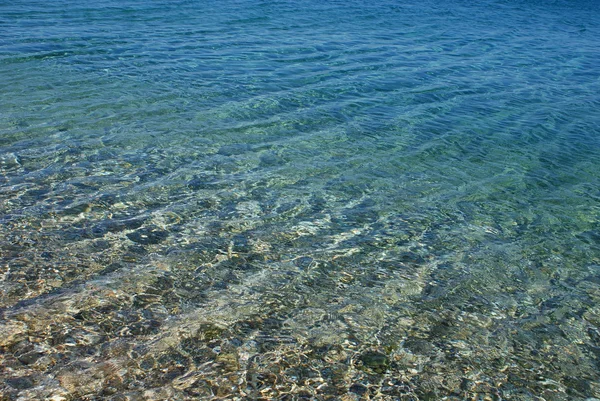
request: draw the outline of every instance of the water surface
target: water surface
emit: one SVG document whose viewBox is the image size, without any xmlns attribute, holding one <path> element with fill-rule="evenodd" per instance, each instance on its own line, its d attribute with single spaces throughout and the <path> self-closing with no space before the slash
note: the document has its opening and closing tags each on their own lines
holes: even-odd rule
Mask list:
<svg viewBox="0 0 600 401">
<path fill-rule="evenodd" d="M 378 1 L 112 1 L 48 2 L 19 0 L 0 4 L 0 318 L 1 392 L 7 400 L 377 399 L 384 400 L 592 400 L 600 397 L 600 50 L 600 7 L 593 1 Z"/>
</svg>

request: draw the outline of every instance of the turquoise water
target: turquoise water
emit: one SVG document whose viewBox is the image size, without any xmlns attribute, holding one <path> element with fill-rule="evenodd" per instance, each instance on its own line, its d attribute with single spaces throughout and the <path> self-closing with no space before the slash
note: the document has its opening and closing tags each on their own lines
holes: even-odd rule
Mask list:
<svg viewBox="0 0 600 401">
<path fill-rule="evenodd" d="M 0 400 L 245 400 L 594 400 L 600 398 L 600 7 L 592 1 L 327 1 L 27 1 L 0 2 Z"/>
</svg>

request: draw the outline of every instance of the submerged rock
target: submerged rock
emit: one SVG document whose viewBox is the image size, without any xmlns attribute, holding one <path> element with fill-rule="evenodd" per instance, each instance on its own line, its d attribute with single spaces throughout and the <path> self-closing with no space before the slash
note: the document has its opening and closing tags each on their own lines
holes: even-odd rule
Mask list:
<svg viewBox="0 0 600 401">
<path fill-rule="evenodd" d="M 389 361 L 388 357 L 384 354 L 376 351 L 367 351 L 360 356 L 359 360 L 363 363 L 363 367 L 368 368 L 372 370 L 377 373 L 384 373 L 389 367 Z"/>
<path fill-rule="evenodd" d="M 6 379 L 6 384 L 10 385 L 9 386 L 19 390 L 22 390 L 30 388 L 34 386 L 34 382 L 31 377 L 27 376 L 22 376 L 24 377 L 20 377 L 10 378 Z"/>
<path fill-rule="evenodd" d="M 160 243 L 164 241 L 168 236 L 168 231 L 163 230 L 156 226 L 148 226 L 127 234 L 127 237 L 132 241 L 144 245 L 151 245 Z"/>
<path fill-rule="evenodd" d="M 276 154 L 272 152 L 266 152 L 268 153 L 264 153 L 259 157 L 260 163 L 260 165 L 264 167 L 269 166 L 274 166 L 281 165 L 285 163 L 285 160 Z"/>
</svg>

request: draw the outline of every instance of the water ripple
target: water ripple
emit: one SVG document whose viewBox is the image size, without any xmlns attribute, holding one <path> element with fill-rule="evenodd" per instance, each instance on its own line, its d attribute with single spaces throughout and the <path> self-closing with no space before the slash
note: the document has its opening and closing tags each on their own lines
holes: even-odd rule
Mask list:
<svg viewBox="0 0 600 401">
<path fill-rule="evenodd" d="M 598 5 L 591 1 L 528 1 L 440 2 L 288 1 L 119 1 L 81 2 L 23 0 L 0 4 L 0 293 L 0 360 L 6 374 L 0 392 L 12 399 L 361 399 L 523 399 L 588 400 L 600 397 L 598 372 L 600 253 L 599 109 Z"/>
</svg>

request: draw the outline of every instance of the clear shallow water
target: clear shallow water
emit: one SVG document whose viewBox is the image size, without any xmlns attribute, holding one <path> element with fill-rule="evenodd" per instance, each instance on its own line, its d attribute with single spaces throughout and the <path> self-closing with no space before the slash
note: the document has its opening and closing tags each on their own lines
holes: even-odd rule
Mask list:
<svg viewBox="0 0 600 401">
<path fill-rule="evenodd" d="M 599 8 L 594 2 L 560 1 L 546 3 L 523 1 L 368 3 L 359 2 L 91 2 L 87 3 L 19 1 L 0 5 L 0 134 L 1 370 L 3 399 L 107 400 L 198 399 L 581 400 L 600 398 L 600 185 Z"/>
</svg>

